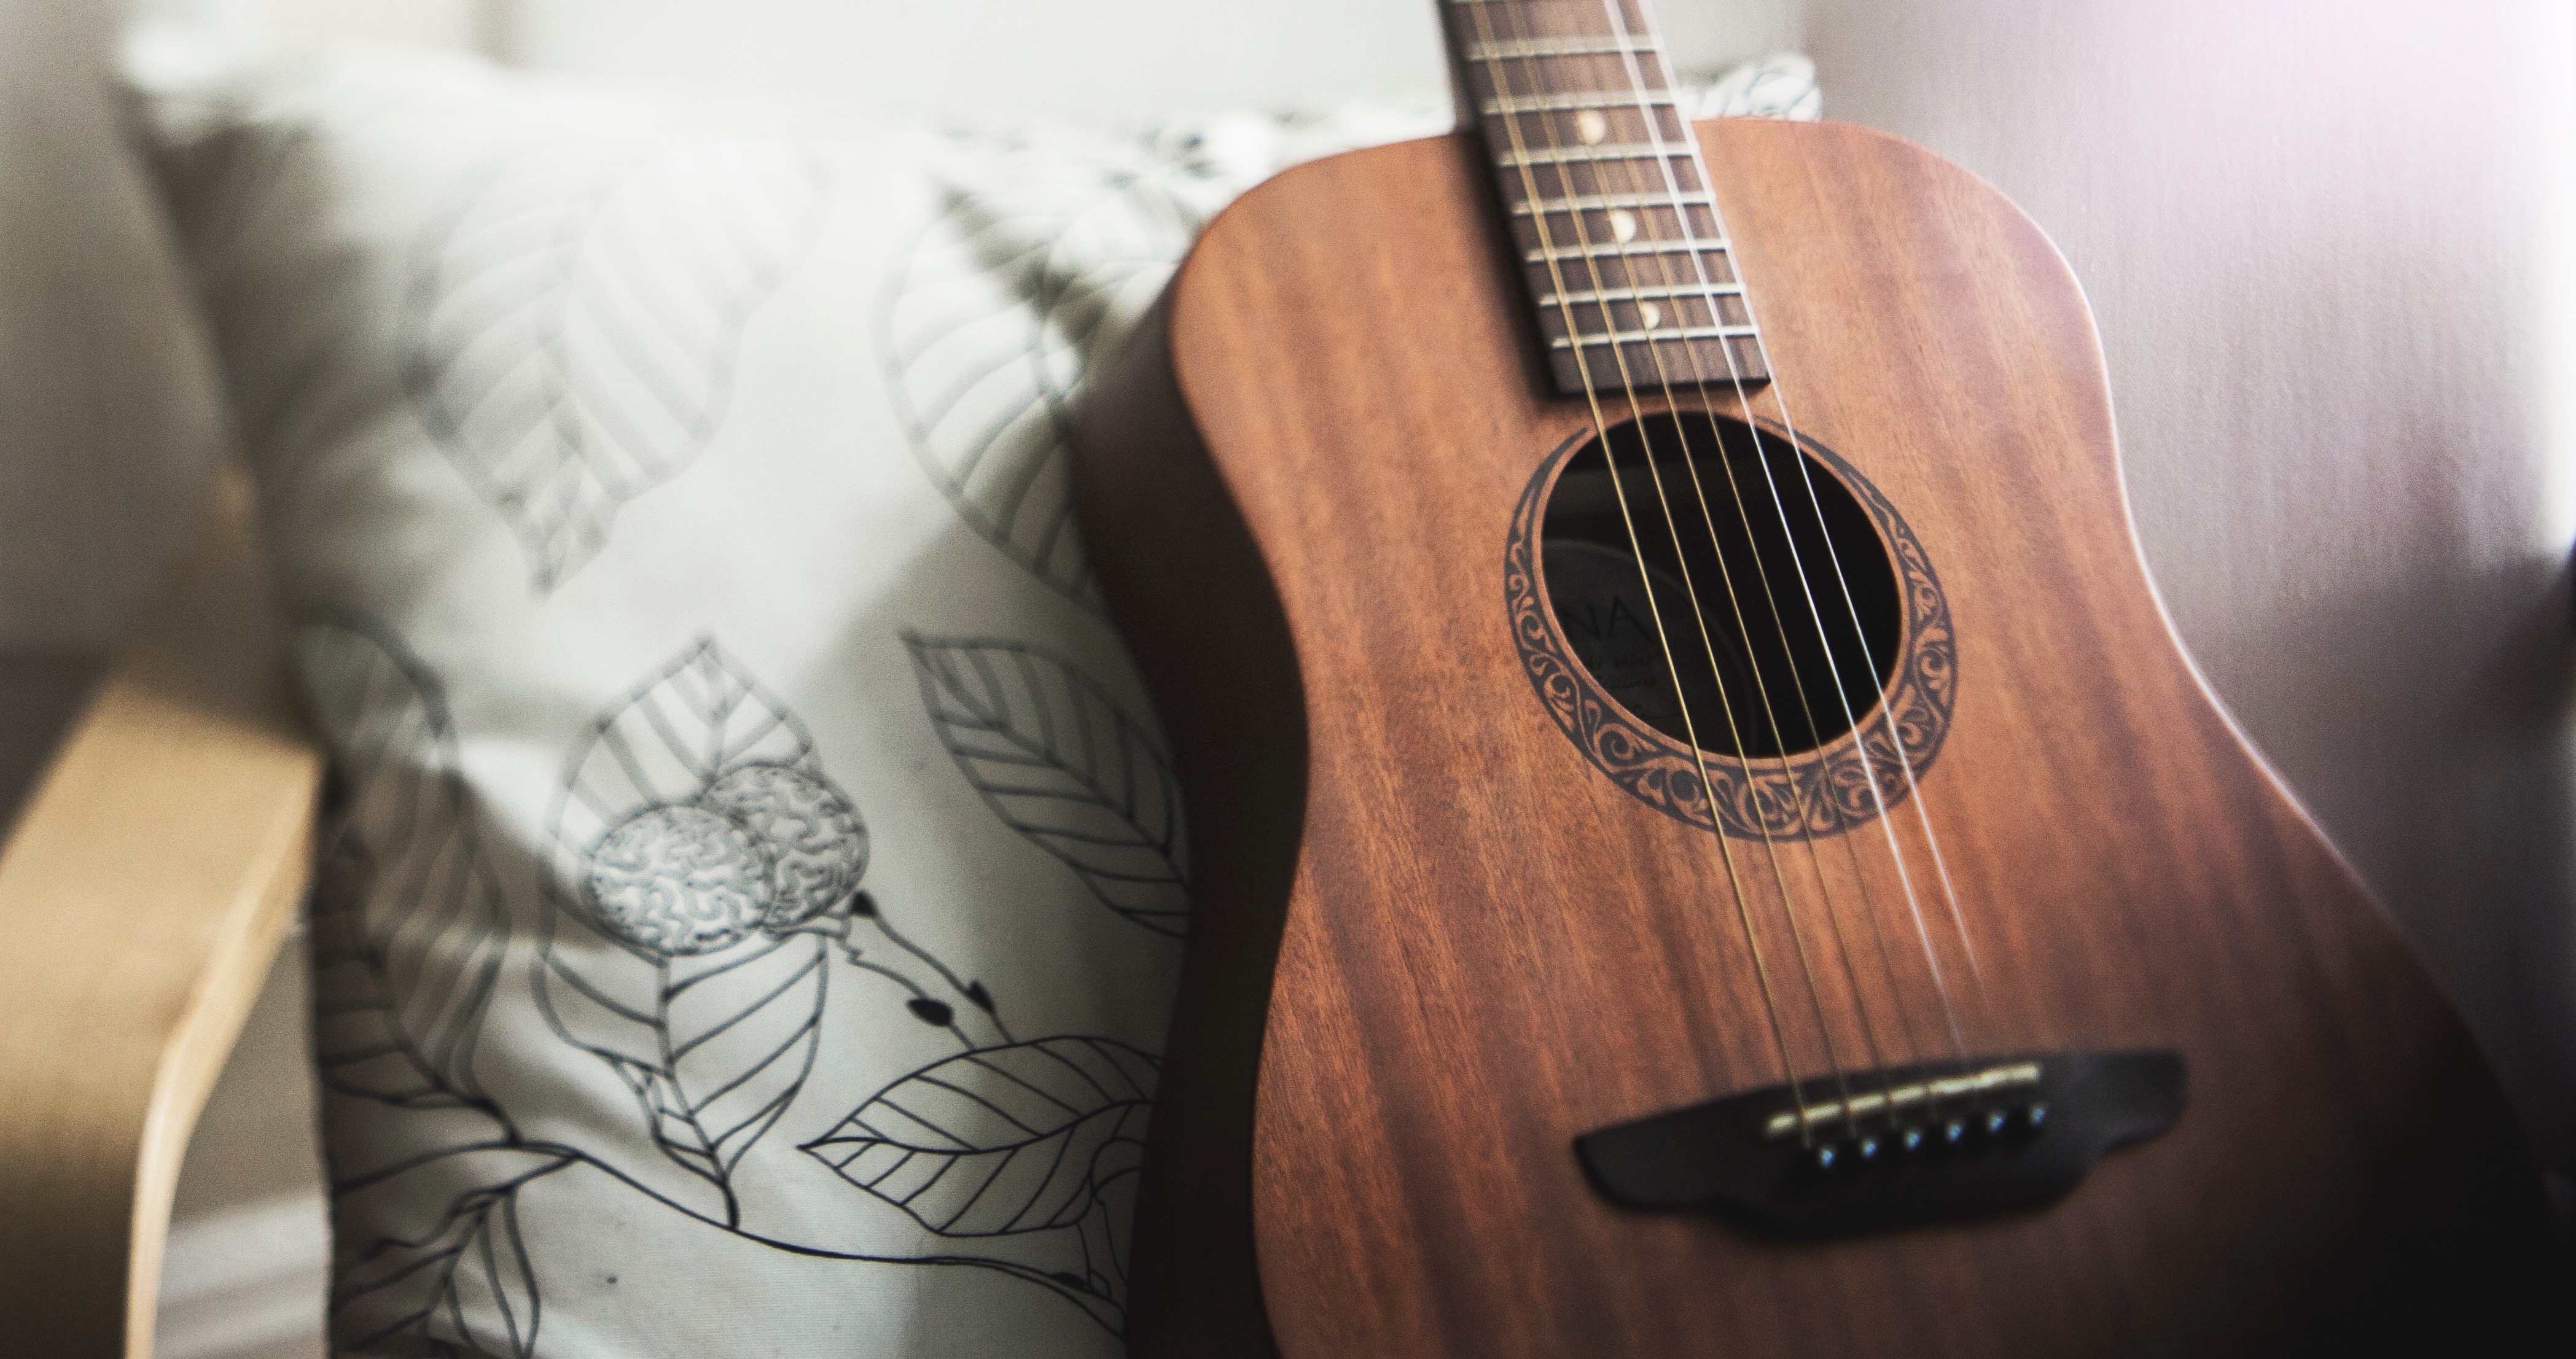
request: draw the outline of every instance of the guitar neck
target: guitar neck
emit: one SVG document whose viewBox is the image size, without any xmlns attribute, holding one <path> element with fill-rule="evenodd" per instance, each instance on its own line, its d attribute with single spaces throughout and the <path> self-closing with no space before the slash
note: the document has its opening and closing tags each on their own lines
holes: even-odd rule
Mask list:
<svg viewBox="0 0 2576 1359">
<path fill-rule="evenodd" d="M 1662 40 L 1641 0 L 1441 0 L 1449 47 L 1469 116 L 1476 120 L 1520 261 L 1525 288 L 1556 384 L 1564 394 L 1762 383 L 1770 374 L 1698 147 L 1680 105 Z"/>
</svg>

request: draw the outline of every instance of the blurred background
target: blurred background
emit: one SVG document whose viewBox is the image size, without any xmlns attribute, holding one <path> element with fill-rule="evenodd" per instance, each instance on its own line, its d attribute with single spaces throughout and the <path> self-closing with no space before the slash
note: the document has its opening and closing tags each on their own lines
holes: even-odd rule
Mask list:
<svg viewBox="0 0 2576 1359">
<path fill-rule="evenodd" d="M 2399 918 L 2488 1046 L 2551 1163 L 2576 1169 L 2576 856 L 2571 856 L 2569 554 L 2576 516 L 2576 6 L 2557 0 L 2430 6 L 2366 0 L 1662 0 L 1662 19 L 1685 72 L 1782 49 L 1816 58 L 1828 116 L 1896 131 L 1964 163 L 2012 195 L 2057 240 L 2089 292 L 2103 333 L 2139 539 L 2176 626 L 2220 697 Z M 252 34 L 349 37 L 480 51 L 507 64 L 652 90 L 799 102 L 827 114 L 1124 121 L 1238 107 L 1314 109 L 1444 87 L 1431 1 L 944 0 L 934 5 L 792 0 L 10 0 L 0 6 L 0 815 L 7 815 L 95 665 L 158 585 L 227 430 L 195 316 L 141 179 L 120 148 L 106 72 L 129 21 L 186 17 Z M 296 971 L 276 977 L 200 1129 L 181 1188 L 164 1327 L 164 1355 L 318 1354 L 320 1214 Z"/>
</svg>

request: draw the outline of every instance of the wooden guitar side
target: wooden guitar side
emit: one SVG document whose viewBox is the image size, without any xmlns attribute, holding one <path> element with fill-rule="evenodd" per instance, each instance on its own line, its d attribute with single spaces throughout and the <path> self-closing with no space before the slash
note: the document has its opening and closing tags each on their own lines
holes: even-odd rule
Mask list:
<svg viewBox="0 0 2576 1359">
<path fill-rule="evenodd" d="M 1587 1185 L 1569 1146 L 1584 1131 L 1782 1079 L 1712 840 L 1615 788 L 1552 723 L 1525 679 L 1506 616 L 1502 562 L 1512 509 L 1544 458 L 1590 425 L 1583 403 L 1548 397 L 1471 141 L 1436 138 L 1297 168 L 1224 213 L 1098 390 L 1080 431 L 1079 503 L 1095 560 L 1172 736 L 1194 833 L 1194 921 L 1140 1212 L 1132 1346 L 1139 1355 L 1421 1356 L 2371 1353 L 2509 1334 L 2547 1235 L 2536 1168 L 2476 1048 L 2381 912 L 2223 716 L 2181 652 L 2146 579 L 2128 525 L 2100 349 L 2078 286 L 2040 231 L 1986 185 L 1910 144 L 1846 125 L 1723 121 L 1698 130 L 1796 424 L 1886 493 L 1936 564 L 1959 639 L 1954 721 L 1921 787 L 1995 996 L 1991 1049 L 2177 1047 L 2190 1063 L 2187 1113 L 2163 1138 L 2111 1154 L 2069 1199 L 2038 1213 L 1823 1244 L 1783 1246 L 1700 1217 L 1618 1210 Z"/>
</svg>

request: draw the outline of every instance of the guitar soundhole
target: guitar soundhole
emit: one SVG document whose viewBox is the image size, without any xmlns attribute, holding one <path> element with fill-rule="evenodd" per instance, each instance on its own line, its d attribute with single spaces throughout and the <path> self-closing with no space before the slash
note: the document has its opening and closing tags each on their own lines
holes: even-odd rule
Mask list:
<svg viewBox="0 0 2576 1359">
<path fill-rule="evenodd" d="M 1565 461 L 1542 512 L 1540 566 L 1558 629 L 1577 663 L 1610 699 L 1662 734 L 1723 757 L 1776 758 L 1817 750 L 1840 738 L 1877 708 L 1897 670 L 1903 637 L 1903 603 L 1895 570 L 1871 516 L 1838 476 L 1783 438 L 1707 414 L 1683 411 L 1626 422 L 1592 439 Z"/>
</svg>

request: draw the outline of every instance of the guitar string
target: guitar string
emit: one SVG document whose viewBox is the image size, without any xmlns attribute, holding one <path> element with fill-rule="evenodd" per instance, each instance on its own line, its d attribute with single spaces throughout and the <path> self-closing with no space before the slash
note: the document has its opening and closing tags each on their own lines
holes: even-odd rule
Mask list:
<svg viewBox="0 0 2576 1359">
<path fill-rule="evenodd" d="M 1652 99 L 1647 75 L 1641 65 L 1635 35 L 1628 27 L 1619 0 L 1602 0 L 1616 36 L 1621 39 L 1623 67 L 1638 98 L 1636 111 L 1655 151 L 1666 193 L 1670 199 L 1682 245 L 1698 247 L 1698 233 L 1671 164 L 1673 156 L 1687 153 L 1671 149 L 1664 139 L 1661 115 Z M 1815 876 L 1846 965 L 1846 972 L 1864 1028 L 1871 1028 L 1867 1000 L 1850 962 L 1851 949 L 1841 930 L 1841 917 L 1815 842 L 1816 822 L 1803 784 L 1792 774 L 1785 779 Z M 1781 648 L 1780 656 L 1789 672 L 1789 687 L 1796 695 L 1810 740 L 1822 746 L 1821 731 L 1797 657 L 1788 637 L 1785 616 L 1764 555 L 1757 549 L 1749 551 Z M 1902 1017 L 1904 988 L 1898 980 L 1879 917 L 1875 896 L 1850 836 L 1839 836 L 1860 897 L 1860 911 L 1868 926 L 1873 953 L 1889 985 L 1889 997 Z M 1664 244 L 1660 220 L 1650 205 L 1641 216 L 1666 296 L 1686 295 L 1674 272 L 1670 252 L 1661 248 Z M 1743 528 L 1748 549 L 1756 538 L 1739 479 L 1721 433 L 1717 457 L 1725 473 L 1738 524 Z M 1684 436 L 1685 466 L 1689 469 L 1693 494 L 1712 548 L 1723 564 L 1723 549 L 1696 460 L 1688 455 L 1687 435 Z M 1637 168 L 1634 156 L 1605 161 L 1597 156 L 1585 162 L 1594 166 L 1597 181 L 1608 182 L 1600 167 L 1610 164 L 1624 165 L 1628 187 L 1642 200 L 1652 191 Z M 1713 340 L 1728 363 L 1728 378 L 1738 410 L 1749 410 L 1745 377 L 1736 365 L 1727 337 L 1721 335 Z M 1706 274 L 1704 251 L 1693 248 L 1694 265 L 1703 275 L 1703 297 L 1709 308 L 1711 327 L 1722 328 L 1727 320 Z M 1756 675 L 1771 722 L 1775 744 L 1786 754 L 1786 742 L 1781 739 L 1778 715 L 1771 707 L 1768 682 L 1761 679 L 1761 667 L 1748 649 L 1747 658 Z M 1715 405 L 1704 363 L 1693 352 L 1691 366 L 1694 387 L 1704 409 Z M 1717 239 L 1724 241 L 1723 219 L 1702 173 L 1702 187 L 1710 199 L 1709 213 L 1717 221 Z M 1738 627 L 1750 641 L 1751 630 L 1744 620 L 1740 599 L 1734 599 Z M 1907 1040 L 1909 1059 L 1919 1056 L 1908 1026 L 1899 1025 Z M 1668 91 L 1675 86 L 1667 59 L 1664 72 Z M 1670 103 L 1677 122 L 1682 120 L 1677 98 Z M 1732 599 L 1732 576 L 1727 580 Z M 1631 265 L 1630 282 L 1636 277 Z M 1754 448 L 1760 453 L 1758 438 Z"/>
<path fill-rule="evenodd" d="M 1979 1006 L 1986 1012 L 1986 1027 L 1990 1036 L 1999 1013 L 1971 932 L 1950 873 L 1950 862 L 1940 846 L 1940 835 L 1932 827 L 1932 807 L 1914 771 L 1914 754 L 1907 752 L 1904 737 L 1896 726 L 1896 707 L 1880 704 L 1880 721 L 1888 732 L 1888 749 L 1896 753 L 1896 768 L 1914 804 L 1914 816 L 1932 860 L 1932 872 L 1939 881 L 1952 931 L 1958 934 L 1958 946 L 1968 962 L 1968 974 L 1976 985 Z M 1831 534 L 1823 537 L 1827 563 L 1834 569 L 1834 588 L 1842 599 L 1843 614 L 1852 617 L 1852 636 L 1860 647 L 1860 660 L 1870 668 L 1870 674 L 1878 674 L 1878 661 L 1870 650 L 1870 639 L 1860 626 L 1860 607 L 1852 596 L 1852 583 Z M 1788 390 L 1774 372 L 1769 397 L 1792 446 L 1798 445 L 1798 426 L 1788 410 Z M 1816 492 L 1816 477 L 1804 458 L 1798 458 L 1798 477 L 1803 483 L 1809 508 L 1816 516 L 1816 525 L 1824 529 L 1824 501 Z M 1744 288 L 1744 313 L 1754 329 L 1754 348 L 1770 369 L 1770 346 L 1762 338 L 1762 325 L 1755 313 L 1751 287 Z M 1814 596 L 1814 587 L 1801 563 L 1797 580 L 1806 591 L 1806 606 L 1820 636 L 1824 636 L 1824 622 Z M 1770 473 L 1770 461 L 1762 461 L 1762 472 L 1784 523 L 1788 518 L 1788 507 Z M 1844 721 L 1850 721 L 1850 699 L 1844 694 Z M 1652 0 L 1635 0 L 1641 10 L 1648 10 Z M 1878 795 L 1878 782 L 1870 779 L 1870 795 Z M 1887 848 L 1897 852 L 1892 828 Z M 1862 754 L 1868 754 L 1868 746 L 1861 744 Z M 1905 887 L 1911 902 L 1911 883 Z M 1886 803 L 1880 803 L 1880 813 L 1886 810 Z M 1735 275 L 1741 281 L 1741 267 Z M 1801 161 L 1807 158 L 1801 148 Z"/>
<path fill-rule="evenodd" d="M 1636 50 L 1635 34 L 1630 30 L 1619 0 L 1603 0 L 1604 6 L 1623 49 L 1623 62 L 1639 95 L 1638 113 L 1647 131 L 1667 194 L 1671 197 L 1682 244 L 1691 247 L 1692 270 L 1698 275 L 1701 295 L 1709 309 L 1712 326 L 1722 326 L 1726 319 L 1699 240 L 1697 227 L 1674 172 L 1673 157 L 1692 149 L 1687 141 L 1679 149 L 1665 140 L 1661 118 L 1648 98 L 1647 81 Z M 1913 1025 L 1902 1022 L 1909 1007 L 1904 999 L 1907 990 L 1898 978 L 1876 897 L 1863 864 L 1855 835 L 1838 835 L 1844 851 L 1844 858 L 1858 887 L 1862 915 L 1867 925 L 1872 951 L 1888 984 L 1890 1001 L 1896 1008 L 1910 1060 L 1920 1061 L 1921 1049 L 1915 1042 Z M 1811 736 L 1819 736 L 1821 730 L 1796 652 L 1788 636 L 1787 614 L 1765 557 L 1757 551 L 1752 556 L 1791 683 Z M 1922 927 L 1920 906 L 1906 881 L 1909 915 L 1915 920 L 1953 1048 L 1965 1063 L 1965 1048 L 1956 1019 L 1956 1011 L 1932 948 L 1928 930 Z M 1756 534 L 1743 484 L 1731 456 L 1720 459 L 1737 520 L 1750 544 Z M 1678 294 L 1683 291 L 1673 269 L 1670 252 L 1663 250 L 1660 220 L 1651 210 L 1643 216 L 1666 289 Z M 1725 336 L 1716 341 L 1727 362 L 1727 376 L 1738 409 L 1749 417 L 1753 405 L 1748 395 L 1745 377 Z M 1726 241 L 1722 211 L 1697 157 L 1692 162 L 1702 179 L 1701 188 L 1709 200 L 1708 211 L 1717 224 L 1717 240 Z M 1801 820 L 1813 855 L 1814 824 L 1803 790 L 1793 776 L 1791 786 L 1796 795 Z M 1704 488 L 1694 466 L 1693 487 L 1713 542 L 1718 538 Z M 1851 721 L 1846 699 L 1846 729 L 1852 731 L 1855 751 L 1866 761 L 1866 731 Z M 1748 418 L 1745 424 L 1758 461 L 1769 462 L 1759 431 Z M 1632 189 L 1646 190 L 1634 159 L 1624 160 Z M 1827 672 L 1840 694 L 1842 678 L 1826 642 Z M 1868 787 L 1879 819 L 1884 820 L 1886 809 L 1873 783 Z M 1663 59 L 1668 88 L 1673 84 L 1669 61 L 1658 44 L 1653 55 Z M 1732 278 L 1740 298 L 1749 290 L 1738 269 Z M 1855 996 L 1866 1020 L 1867 1003 L 1855 982 Z M 1647 19 L 1646 28 L 1652 33 L 1651 14 L 1642 0 L 1638 12 Z M 1820 762 L 1826 785 L 1821 792 L 1831 798 L 1830 774 Z M 1804 455 L 1793 442 L 1789 450 L 1804 465 Z M 1813 862 L 1821 884 L 1824 874 L 1820 857 Z M 1674 112 L 1687 136 L 1687 122 L 1681 118 L 1677 103 Z M 1784 541 L 1791 532 L 1783 515 L 1782 526 Z M 1708 388 L 1704 377 L 1700 385 L 1704 402 L 1707 398 Z M 1731 247 L 1727 256 L 1730 269 L 1736 265 Z M 1895 1079 L 1890 1073 L 1885 1082 L 1891 1090 Z M 1891 839 L 1891 853 L 1898 853 Z M 1747 300 L 1747 319 L 1752 318 Z M 1909 875 L 1900 874 L 1901 883 Z"/>
<path fill-rule="evenodd" d="M 1669 636 L 1662 619 L 1639 534 L 1613 454 L 1599 394 L 1579 344 L 1571 352 L 1634 558 L 1638 563 L 1641 586 L 1696 763 L 1703 795 L 1715 800 Z M 1812 1141 L 1808 1101 L 1789 1045 L 1766 958 L 1754 925 L 1732 851 L 1721 830 L 1715 838 L 1755 967 L 1766 1013 L 1798 1115 L 1802 1144 Z M 1516 118 L 1506 113 L 1503 119 L 1526 200 L 1533 205 L 1533 223 L 1569 338 L 1580 335 L 1571 306 L 1565 299 L 1564 274 L 1544 214 L 1535 210 L 1540 199 Z M 1498 59 L 1483 61 L 1488 85 L 1507 108 L 1511 100 L 1508 75 Z M 1473 14 L 1481 45 L 1495 51 L 1493 30 L 1483 10 L 1484 0 L 1459 0 Z M 1612 354 L 1624 371 L 1624 359 L 1612 345 Z M 1837 1062 L 1835 1075 L 1839 1086 L 1842 1077 Z M 1491 153 L 1490 138 L 1480 138 Z M 1589 249 L 1579 238 L 1578 249 Z"/>
<path fill-rule="evenodd" d="M 1929 964 L 1940 988 L 1962 1066 L 1967 1064 L 1967 1047 L 1929 930 L 1923 920 L 1919 899 L 1894 829 L 1863 728 L 1851 708 L 1849 696 L 1839 682 L 1840 666 L 1832 661 L 1832 643 L 1815 595 L 1815 585 L 1792 536 L 1788 539 L 1795 571 L 1809 616 L 1838 680 L 1834 687 L 1846 720 L 1852 727 L 1866 782 L 1877 811 Z M 1877 725 L 1883 725 L 1896 760 L 1903 789 L 1908 793 L 1957 936 L 1990 1030 L 1996 1009 L 1937 836 L 1891 703 L 1880 703 Z M 1824 513 L 1808 461 L 1801 453 L 1796 462 L 1845 613 L 1853 624 L 1853 638 L 1870 675 L 1879 673 L 1838 548 L 1825 524 Z M 1756 350 L 1772 377 L 1768 390 L 1793 452 L 1801 443 L 1788 407 L 1781 375 L 1771 367 L 1766 341 L 1762 337 L 1750 286 L 1730 251 Z M 1789 512 L 1767 457 L 1756 457 L 1785 534 L 1789 532 Z M 1761 428 L 1748 418 L 1747 425 L 1759 447 Z M 1650 0 L 1635 0 L 1640 10 L 1651 21 Z M 1695 254 L 1704 287 L 1708 287 L 1704 266 Z M 1730 372 L 1734 370 L 1734 355 L 1728 350 Z M 1753 409 L 1749 400 L 1744 408 L 1749 418 Z"/>
<path fill-rule="evenodd" d="M 1918 780 L 1890 705 L 1879 715 L 1897 762 L 1899 775 L 1913 795 L 1910 800 L 1929 855 L 1985 1017 L 1985 1029 L 1990 1037 L 2000 1016 L 1929 813 L 1929 801 Z M 1847 611 L 1857 617 L 1857 609 L 1839 553 L 1828 536 L 1826 547 L 1837 590 Z M 1771 392 L 1772 402 L 1791 441 L 1797 439 L 1796 426 L 1790 415 L 1785 396 L 1775 380 Z M 1810 509 L 1821 524 L 1823 509 L 1811 474 L 1801 462 L 1800 472 Z M 1864 662 L 1875 674 L 1875 660 L 1865 635 L 1856 639 Z M 1775 501 L 1780 497 L 1775 485 L 1772 491 Z M 1816 607 L 1810 597 L 1810 611 Z"/>
<path fill-rule="evenodd" d="M 1640 59 L 1644 55 L 1662 58 L 1666 90 L 1679 88 L 1658 41 L 1653 54 L 1641 54 L 1620 0 L 1600 0 L 1623 50 L 1620 59 L 1637 98 L 1636 111 L 1655 155 L 1683 245 L 1691 247 L 1695 267 L 1702 276 L 1702 296 L 1708 306 L 1710 326 L 1723 329 L 1727 320 L 1708 272 L 1695 221 L 1671 162 L 1696 148 L 1687 143 L 1676 146 L 1665 141 L 1662 115 L 1652 98 L 1649 77 Z M 1852 835 L 1837 835 L 1858 893 L 1860 913 L 1867 926 L 1871 950 L 1887 983 L 1889 1000 L 1896 1010 L 1909 1061 L 1921 1060 L 1911 1026 L 1902 1022 L 1907 1006 L 1881 922 L 1878 905 Z M 1845 961 L 1846 973 L 1865 1032 L 1873 1030 L 1869 1004 L 1851 962 L 1852 949 L 1841 928 L 1840 908 L 1831 889 L 1816 838 L 1815 815 L 1802 782 L 1791 772 L 1785 778 L 1817 883 Z M 1806 688 L 1803 671 L 1789 637 L 1786 616 L 1765 555 L 1756 548 L 1749 553 L 1781 647 L 1780 655 L 1810 740 L 1820 747 L 1824 744 L 1813 701 Z M 1640 214 L 1667 297 L 1686 296 L 1664 243 L 1660 219 L 1650 205 Z M 1742 484 L 1720 434 L 1718 456 L 1737 519 L 1750 549 L 1756 537 Z M 1685 437 L 1685 465 L 1689 468 L 1692 490 L 1713 552 L 1725 560 L 1707 491 Z M 1727 337 L 1721 334 L 1713 341 L 1727 360 L 1727 377 L 1738 410 L 1750 411 L 1746 382 Z M 1596 180 L 1607 185 L 1601 166 L 1615 163 L 1624 167 L 1627 186 L 1637 198 L 1647 198 L 1653 191 L 1633 156 L 1609 161 L 1592 159 Z M 1701 406 L 1715 406 L 1704 363 L 1684 340 Z M 1772 710 L 1768 683 L 1760 678 L 1761 667 L 1748 648 L 1747 660 L 1754 670 L 1772 726 L 1774 741 L 1786 757 L 1787 743 L 1781 739 L 1778 715 Z M 1699 174 L 1719 242 L 1726 240 L 1723 218 L 1697 156 L 1691 156 L 1694 173 Z M 1821 795 L 1832 798 L 1829 768 L 1819 759 Z M 1676 97 L 1668 104 L 1683 135 L 1688 127 Z M 1751 638 L 1740 600 L 1734 600 L 1738 628 Z M 1881 1060 L 1882 1084 L 1891 1090 L 1896 1079 Z M 1734 281 L 1739 293 L 1744 287 L 1739 274 Z M 1645 26 L 1648 36 L 1656 32 L 1649 21 Z M 1757 436 L 1754 446 L 1758 457 L 1762 451 Z M 1686 329 L 1690 321 L 1685 311 L 1682 318 Z M 1631 266 L 1629 283 L 1637 281 Z M 1730 575 L 1728 585 L 1732 599 L 1733 583 Z M 1878 1050 L 1873 1032 L 1873 1056 Z"/>
<path fill-rule="evenodd" d="M 1794 806 L 1845 982 L 1851 989 L 1871 1070 L 1882 1073 L 1882 1084 L 1888 1081 L 1886 1057 L 1857 975 L 1850 946 L 1814 840 L 1804 798 L 1793 778 L 1790 783 Z M 1798 932 L 1796 896 L 1788 886 L 1769 818 L 1761 805 L 1760 785 L 1733 709 L 1733 698 L 1720 680 L 1721 701 L 1728 703 L 1729 726 L 1755 827 L 1763 843 L 1782 910 L 1795 938 Z M 1711 628 L 1690 573 L 1679 521 L 1664 493 L 1664 483 L 1643 418 L 1636 425 L 1672 541 L 1676 563 L 1682 568 L 1685 590 L 1699 623 L 1704 655 L 1713 678 L 1721 675 Z M 1566 199 L 1577 204 L 1571 215 L 1578 219 L 1577 233 L 1588 234 L 1589 227 L 1578 223 L 1585 211 L 1578 206 L 1582 191 L 1571 169 L 1577 163 L 1592 166 L 1596 194 L 1607 188 L 1597 155 L 1569 161 L 1554 112 L 1541 109 L 1538 117 L 1547 134 L 1548 150 Z M 1672 429 L 1695 492 L 1700 483 L 1686 423 L 1679 418 L 1682 407 L 1662 350 L 1663 341 L 1648 338 L 1645 347 L 1668 410 L 1672 412 Z M 1720 583 L 1740 635 L 1749 642 L 1753 633 L 1744 616 L 1742 598 L 1707 509 L 1705 491 L 1698 491 L 1703 523 L 1709 527 L 1709 543 L 1720 574 Z M 1786 749 L 1779 714 L 1759 664 L 1747 650 L 1746 659 L 1763 718 L 1776 748 Z M 1594 301 L 1615 350 L 1620 348 L 1618 321 L 1601 285 L 1601 267 L 1593 260 Z M 1808 978 L 1819 1026 L 1830 1035 L 1821 996 L 1812 976 Z M 1851 1133 L 1859 1137 L 1859 1120 L 1847 1093 L 1843 1106 Z M 1622 255 L 1622 278 L 1633 287 L 1636 275 L 1629 256 Z M 1537 83 L 1545 86 L 1543 69 L 1534 67 L 1539 58 L 1529 57 Z M 1523 27 L 1523 39 L 1541 38 L 1534 24 Z M 1703 379 L 1699 394 L 1704 406 L 1711 396 Z M 1545 211 L 1540 203 L 1530 205 L 1534 215 Z M 1716 809 L 1715 789 L 1711 789 L 1712 820 Z M 1504 117 L 1518 119 L 1519 113 L 1507 108 Z M 1632 60 L 1628 65 L 1633 79 L 1638 79 Z M 1717 456 L 1726 457 L 1721 439 Z M 1642 101 L 1644 94 L 1641 82 L 1637 89 Z"/>
</svg>

